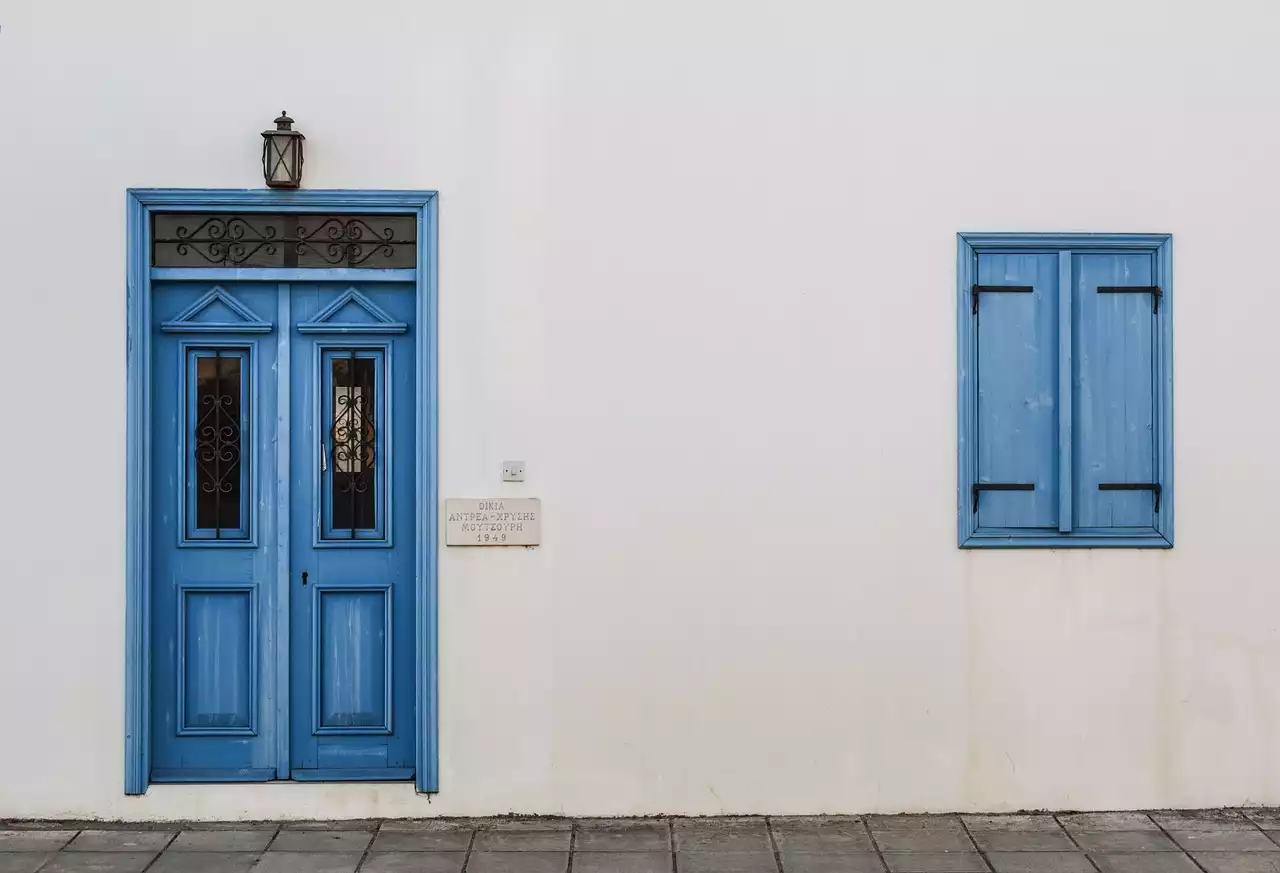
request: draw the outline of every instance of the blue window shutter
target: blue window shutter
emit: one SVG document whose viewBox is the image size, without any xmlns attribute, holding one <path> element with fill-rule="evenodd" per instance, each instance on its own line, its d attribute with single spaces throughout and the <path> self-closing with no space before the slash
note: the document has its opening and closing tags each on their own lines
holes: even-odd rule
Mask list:
<svg viewBox="0 0 1280 873">
<path fill-rule="evenodd" d="M 1034 491 L 981 491 L 977 499 L 977 526 L 982 529 L 1056 529 L 1058 520 L 1058 302 L 1059 260 L 1056 253 L 980 253 L 977 258 L 977 330 L 976 483 L 1034 485 Z M 1000 287 L 1032 287 L 1032 292 L 999 292 Z"/>
<path fill-rule="evenodd" d="M 1151 490 L 1099 490 L 1099 486 L 1137 486 L 1159 484 L 1156 480 L 1156 453 L 1155 412 L 1156 362 L 1153 342 L 1158 302 L 1148 289 L 1155 285 L 1153 256 L 1149 252 L 1074 254 L 1073 261 L 1075 324 L 1073 349 L 1074 381 L 1075 484 L 1074 507 L 1079 528 L 1154 528 L 1156 497 Z"/>
</svg>

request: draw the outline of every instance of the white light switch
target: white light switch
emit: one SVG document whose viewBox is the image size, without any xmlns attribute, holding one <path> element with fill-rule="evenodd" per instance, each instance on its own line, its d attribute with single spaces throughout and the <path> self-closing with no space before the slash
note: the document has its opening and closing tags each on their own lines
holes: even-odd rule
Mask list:
<svg viewBox="0 0 1280 873">
<path fill-rule="evenodd" d="M 503 461 L 502 477 L 503 481 L 512 482 L 520 482 L 524 481 L 525 471 L 525 465 L 523 461 Z"/>
</svg>

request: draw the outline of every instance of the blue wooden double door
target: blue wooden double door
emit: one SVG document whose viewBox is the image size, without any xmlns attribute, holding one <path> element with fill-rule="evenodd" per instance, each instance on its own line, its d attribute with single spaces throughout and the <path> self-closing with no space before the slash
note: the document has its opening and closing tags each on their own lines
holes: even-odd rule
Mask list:
<svg viewBox="0 0 1280 873">
<path fill-rule="evenodd" d="M 175 281 L 153 283 L 150 633 L 152 781 L 407 780 L 414 775 L 414 600 L 415 446 L 414 284 L 410 282 Z"/>
</svg>

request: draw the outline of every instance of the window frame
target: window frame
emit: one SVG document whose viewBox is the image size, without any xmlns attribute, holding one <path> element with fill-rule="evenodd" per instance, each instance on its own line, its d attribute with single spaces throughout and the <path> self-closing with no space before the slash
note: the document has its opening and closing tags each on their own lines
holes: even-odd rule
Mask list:
<svg viewBox="0 0 1280 873">
<path fill-rule="evenodd" d="M 957 236 L 958 422 L 957 483 L 958 546 L 964 548 L 1172 548 L 1174 540 L 1173 354 L 1173 243 L 1172 234 L 960 232 Z M 1087 529 L 1056 533 L 1039 530 L 979 528 L 972 504 L 972 488 L 977 480 L 977 357 L 977 317 L 972 304 L 978 255 L 982 253 L 1067 253 L 1147 252 L 1154 255 L 1154 282 L 1162 291 L 1153 327 L 1155 403 L 1155 479 L 1161 486 L 1160 507 L 1151 531 Z M 1070 494 L 1074 487 L 1072 422 L 1073 404 L 1060 404 L 1058 459 L 1060 494 Z M 1063 342 L 1060 316 L 1059 386 L 1072 390 L 1071 340 Z M 1069 295 L 1058 300 L 1069 325 L 1071 316 Z"/>
<path fill-rule="evenodd" d="M 325 462 L 315 473 L 316 479 L 313 491 L 319 503 L 315 515 L 319 523 L 312 542 L 314 548 L 393 547 L 389 518 L 392 504 L 393 458 L 391 424 L 391 370 L 392 346 L 389 341 L 316 342 L 316 420 Z M 374 404 L 374 424 L 378 456 L 374 468 L 375 497 L 374 506 L 376 525 L 372 528 L 335 528 L 333 524 L 332 499 L 333 478 L 332 397 L 332 365 L 335 358 L 344 357 L 353 352 L 355 359 L 375 361 Z"/>
<path fill-rule="evenodd" d="M 178 409 L 182 410 L 182 422 L 178 432 L 179 467 L 177 473 L 181 491 L 177 502 L 179 515 L 179 548 L 257 548 L 256 480 L 253 474 L 258 462 L 255 438 L 257 342 L 253 341 L 216 341 L 184 340 L 179 343 L 180 369 Z M 197 359 L 216 354 L 239 358 L 241 362 L 240 483 L 240 528 L 199 528 L 195 493 L 196 477 L 192 457 L 194 452 L 195 428 L 199 413 L 195 399 Z"/>
</svg>

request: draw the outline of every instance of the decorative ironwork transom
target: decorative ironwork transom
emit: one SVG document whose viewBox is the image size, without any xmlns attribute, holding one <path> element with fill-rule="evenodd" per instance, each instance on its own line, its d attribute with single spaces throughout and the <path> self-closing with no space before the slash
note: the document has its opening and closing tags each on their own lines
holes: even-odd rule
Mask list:
<svg viewBox="0 0 1280 873">
<path fill-rule="evenodd" d="M 413 215 L 304 214 L 248 213 L 236 214 L 160 213 L 153 216 L 152 241 L 153 267 L 194 267 L 411 268 L 417 265 L 417 221 Z"/>
</svg>

